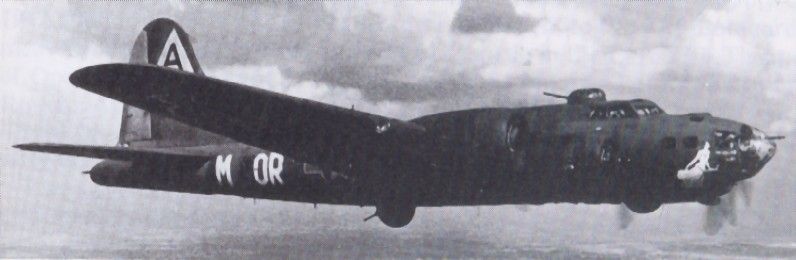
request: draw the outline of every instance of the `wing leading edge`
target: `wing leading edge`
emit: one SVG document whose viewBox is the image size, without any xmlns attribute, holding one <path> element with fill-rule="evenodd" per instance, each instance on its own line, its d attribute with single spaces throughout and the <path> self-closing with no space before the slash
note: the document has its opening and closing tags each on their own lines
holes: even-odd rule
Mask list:
<svg viewBox="0 0 796 260">
<path fill-rule="evenodd" d="M 162 114 L 209 131 L 214 132 L 253 146 L 279 152 L 299 160 L 343 171 L 358 153 L 373 153 L 373 146 L 381 146 L 381 151 L 387 150 L 392 154 L 406 152 L 406 147 L 394 147 L 399 143 L 406 146 L 407 141 L 423 133 L 425 129 L 417 124 L 290 96 L 262 89 L 171 69 L 147 65 L 119 64 L 106 64 L 82 68 L 71 75 L 69 80 L 76 86 L 101 95 L 157 113 Z"/>
<path fill-rule="evenodd" d="M 78 145 L 62 144 L 37 143 L 24 144 L 14 145 L 15 148 L 31 151 L 51 153 L 65 155 L 85 157 L 101 159 L 106 159 L 126 161 L 132 161 L 142 159 L 150 159 L 154 158 L 165 159 L 172 159 L 195 160 L 200 161 L 212 158 L 206 155 L 196 154 L 185 152 L 176 151 L 159 148 L 143 148 L 103 146 Z"/>
</svg>

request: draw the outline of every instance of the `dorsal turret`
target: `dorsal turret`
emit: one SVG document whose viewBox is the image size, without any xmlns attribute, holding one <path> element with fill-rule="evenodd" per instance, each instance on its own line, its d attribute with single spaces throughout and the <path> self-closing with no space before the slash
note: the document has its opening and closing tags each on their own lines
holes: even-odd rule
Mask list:
<svg viewBox="0 0 796 260">
<path fill-rule="evenodd" d="M 602 89 L 596 88 L 589 88 L 585 89 L 578 89 L 573 91 L 567 96 L 544 92 L 545 95 L 559 98 L 563 98 L 567 99 L 567 104 L 572 105 L 588 104 L 593 103 L 606 102 L 606 97 L 605 93 Z"/>
</svg>

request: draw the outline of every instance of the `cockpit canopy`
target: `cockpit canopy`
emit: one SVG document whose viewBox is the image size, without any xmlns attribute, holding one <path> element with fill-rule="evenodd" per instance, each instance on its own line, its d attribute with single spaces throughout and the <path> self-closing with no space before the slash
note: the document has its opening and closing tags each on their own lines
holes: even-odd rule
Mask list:
<svg viewBox="0 0 796 260">
<path fill-rule="evenodd" d="M 641 99 L 635 99 L 628 101 L 614 101 L 596 104 L 592 106 L 592 110 L 590 114 L 590 119 L 600 120 L 624 118 L 637 118 L 662 114 L 666 113 L 652 101 Z"/>
<path fill-rule="evenodd" d="M 651 101 L 643 99 L 636 99 L 630 101 L 631 106 L 633 107 L 637 114 L 641 117 L 650 115 L 666 114 L 658 105 Z"/>
<path fill-rule="evenodd" d="M 616 101 L 607 101 L 605 92 L 601 89 L 597 88 L 588 88 L 584 89 L 577 89 L 573 91 L 567 96 L 545 92 L 544 95 L 560 98 L 565 98 L 568 105 L 588 105 L 592 110 L 589 115 L 589 119 L 598 120 L 625 118 L 637 118 L 656 115 L 665 113 L 658 105 L 651 101 L 644 99 L 639 99 Z"/>
</svg>

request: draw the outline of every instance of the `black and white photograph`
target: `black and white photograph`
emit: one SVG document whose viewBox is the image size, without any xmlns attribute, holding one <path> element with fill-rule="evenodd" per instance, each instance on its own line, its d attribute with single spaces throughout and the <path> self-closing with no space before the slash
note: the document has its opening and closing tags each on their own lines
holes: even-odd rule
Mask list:
<svg viewBox="0 0 796 260">
<path fill-rule="evenodd" d="M 371 1 L 0 1 L 0 258 L 99 259 L 796 259 L 796 1 L 513 1 L 507 0 Z"/>
</svg>

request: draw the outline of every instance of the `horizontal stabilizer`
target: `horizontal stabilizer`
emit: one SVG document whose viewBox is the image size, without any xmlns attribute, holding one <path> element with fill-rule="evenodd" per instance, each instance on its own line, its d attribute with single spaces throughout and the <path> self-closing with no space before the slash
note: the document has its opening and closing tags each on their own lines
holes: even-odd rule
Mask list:
<svg viewBox="0 0 796 260">
<path fill-rule="evenodd" d="M 159 148 L 152 148 L 104 146 L 77 145 L 63 144 L 36 143 L 14 145 L 14 147 L 23 150 L 84 157 L 129 161 L 144 159 L 160 158 L 167 159 L 202 160 L 207 160 L 211 158 L 206 155 L 196 154 Z"/>
</svg>

